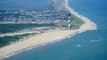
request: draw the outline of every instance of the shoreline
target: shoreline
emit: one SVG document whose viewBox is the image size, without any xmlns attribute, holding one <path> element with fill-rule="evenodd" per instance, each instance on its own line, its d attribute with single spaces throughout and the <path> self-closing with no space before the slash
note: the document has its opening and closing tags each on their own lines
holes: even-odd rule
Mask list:
<svg viewBox="0 0 107 60">
<path fill-rule="evenodd" d="M 91 30 L 97 30 L 97 25 L 89 19 L 88 18 L 83 16 L 79 14 L 70 7 L 69 8 L 69 3 L 68 2 L 70 1 L 66 0 L 65 0 L 65 4 L 66 10 L 67 8 L 70 12 L 72 14 L 76 16 L 82 20 L 86 22 L 84 23 L 90 22 L 91 24 L 89 25 L 93 26 L 93 29 L 88 29 Z M 82 27 L 84 25 L 83 23 Z"/>
<path fill-rule="evenodd" d="M 78 14 L 77 12 L 73 11 L 73 9 L 68 6 L 68 0 L 64 0 L 66 1 L 65 4 L 66 7 L 71 13 L 72 14 L 76 16 L 86 22 L 79 28 L 81 29 L 73 30 L 54 30 L 40 34 L 41 35 L 34 36 L 30 38 L 26 39 L 28 40 L 21 41 L 11 45 L 1 48 L 0 49 L 0 59 L 8 58 L 9 57 L 17 54 L 24 51 L 29 50 L 33 48 L 39 47 L 44 45 L 48 45 L 47 44 L 56 42 L 61 41 L 67 38 L 69 38 L 76 35 L 77 34 L 90 30 L 96 30 L 97 28 L 96 29 L 96 24 L 93 23 L 95 22 L 93 22 L 89 19 L 85 17 Z M 38 40 L 39 38 L 39 42 Z M 21 48 L 18 48 L 19 47 Z"/>
</svg>

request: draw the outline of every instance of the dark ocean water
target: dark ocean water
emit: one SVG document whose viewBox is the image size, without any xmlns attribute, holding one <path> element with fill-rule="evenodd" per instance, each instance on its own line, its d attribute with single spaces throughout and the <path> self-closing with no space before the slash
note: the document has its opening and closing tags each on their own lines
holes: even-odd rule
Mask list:
<svg viewBox="0 0 107 60">
<path fill-rule="evenodd" d="M 42 0 L 0 0 L 0 9 L 34 9 L 43 8 L 49 5 L 52 1 L 50 0 L 40 1 Z"/>
<path fill-rule="evenodd" d="M 97 24 L 97 27 L 98 29 L 94 31 L 88 31 L 77 35 L 71 38 L 66 39 L 60 42 L 55 43 L 46 45 L 41 47 L 32 49 L 16 55 L 6 59 L 4 60 L 107 60 L 107 26 L 106 28 L 107 24 L 107 4 L 106 0 L 69 0 L 69 6 L 71 7 L 80 14 L 87 17 Z"/>
</svg>

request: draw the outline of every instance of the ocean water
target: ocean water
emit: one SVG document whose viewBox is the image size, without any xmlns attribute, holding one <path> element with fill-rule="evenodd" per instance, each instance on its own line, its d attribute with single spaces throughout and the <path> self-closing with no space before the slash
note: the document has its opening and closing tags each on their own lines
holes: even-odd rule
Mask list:
<svg viewBox="0 0 107 60">
<path fill-rule="evenodd" d="M 66 39 L 62 41 L 50 44 L 36 48 L 29 50 L 19 54 L 13 56 L 6 59 L 4 60 L 107 60 L 107 26 L 106 28 L 107 24 L 107 4 L 106 0 L 69 0 L 69 6 L 71 7 L 80 14 L 87 17 L 97 24 L 97 30 L 84 32 L 85 33 L 81 33 L 73 37 Z"/>
<path fill-rule="evenodd" d="M 49 5 L 52 1 L 50 0 L 40 1 L 42 0 L 0 0 L 0 9 L 34 9 L 43 8 Z M 39 4 L 38 5 L 38 3 L 39 3 Z M 42 6 L 41 7 L 41 5 L 42 5 Z"/>
</svg>

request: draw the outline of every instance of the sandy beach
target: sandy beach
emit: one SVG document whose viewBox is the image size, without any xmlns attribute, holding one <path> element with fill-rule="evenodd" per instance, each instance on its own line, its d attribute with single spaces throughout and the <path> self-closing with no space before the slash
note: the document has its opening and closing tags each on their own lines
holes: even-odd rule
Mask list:
<svg viewBox="0 0 107 60">
<path fill-rule="evenodd" d="M 72 10 L 74 9 L 69 8 L 67 1 L 68 0 L 66 0 L 66 4 L 67 10 L 68 8 L 70 12 L 76 16 L 80 18 L 84 21 L 85 21 L 85 25 L 84 23 L 80 28 L 81 29 L 73 30 L 62 30 L 58 29 L 49 31 L 41 34 L 37 35 L 31 37 L 26 40 L 20 41 L 14 44 L 12 44 L 8 46 L 6 46 L 0 49 L 0 58 L 6 58 L 8 56 L 13 55 L 11 54 L 22 50 L 23 50 L 27 48 L 29 48 L 33 46 L 37 46 L 37 47 L 42 45 L 45 44 L 54 42 L 60 40 L 58 39 L 63 39 L 68 37 L 69 36 L 73 36 L 81 32 L 83 32 L 89 30 L 95 30 L 96 29 L 96 25 L 91 21 L 87 18 L 82 16 L 77 13 Z"/>
<path fill-rule="evenodd" d="M 38 35 L 39 36 L 34 36 L 30 38 L 26 39 L 28 40 L 21 41 L 17 43 L 10 45 L 0 49 L 0 55 L 1 57 L 6 56 L 14 52 L 24 49 L 34 46 L 44 44 L 55 41 L 56 40 L 64 38 L 77 32 L 76 30 L 54 30 L 52 31 Z"/>
</svg>

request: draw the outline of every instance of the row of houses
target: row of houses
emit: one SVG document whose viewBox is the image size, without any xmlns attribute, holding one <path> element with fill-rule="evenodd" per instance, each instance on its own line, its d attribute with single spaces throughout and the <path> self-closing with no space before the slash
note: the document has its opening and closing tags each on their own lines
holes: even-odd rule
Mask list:
<svg viewBox="0 0 107 60">
<path fill-rule="evenodd" d="M 54 23 L 58 20 L 67 20 L 69 16 L 70 12 L 69 14 L 69 11 L 64 10 L 60 11 L 52 10 L 48 10 L 44 11 L 46 10 L 42 11 L 40 11 L 30 10 L 32 11 L 28 10 L 22 9 L 18 11 L 7 11 L 9 12 L 6 11 L 3 16 L 3 13 L 0 13 L 1 14 L 2 14 L 0 17 L 0 22 L 4 23 L 2 22 L 6 23 L 5 22 L 9 23 L 8 22 L 14 23 L 18 23 L 16 22 L 20 23 L 18 22 L 23 23 L 27 23 L 30 22 L 28 23 L 35 22 L 39 22 L 37 23 L 44 22 L 51 22 L 52 23 L 53 22 Z"/>
</svg>

